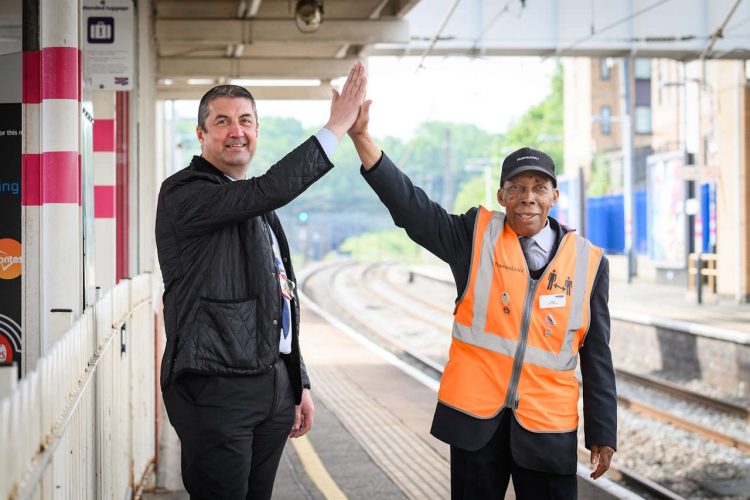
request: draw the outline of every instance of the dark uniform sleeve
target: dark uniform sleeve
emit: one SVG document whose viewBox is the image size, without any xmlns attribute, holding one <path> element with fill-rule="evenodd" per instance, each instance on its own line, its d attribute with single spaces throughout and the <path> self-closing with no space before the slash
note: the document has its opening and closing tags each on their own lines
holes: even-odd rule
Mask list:
<svg viewBox="0 0 750 500">
<path fill-rule="evenodd" d="M 583 345 L 580 351 L 581 371 L 583 386 L 583 399 L 585 442 L 586 447 L 590 449 L 591 445 L 606 445 L 616 449 L 617 419 L 617 402 L 615 376 L 609 343 L 610 333 L 610 319 L 608 306 L 609 268 L 608 260 L 603 255 L 595 280 L 591 298 L 591 323 Z"/>
<path fill-rule="evenodd" d="M 397 226 L 405 229 L 411 239 L 453 267 L 459 262 L 466 260 L 471 251 L 471 236 L 475 222 L 476 208 L 471 209 L 463 215 L 450 214 L 438 204 L 432 201 L 422 189 L 413 185 L 410 179 L 383 153 L 381 158 L 374 168 L 368 171 L 360 169 L 365 179 L 388 210 Z"/>
<path fill-rule="evenodd" d="M 226 183 L 216 182 L 209 176 L 174 176 L 165 182 L 160 193 L 164 207 L 169 213 L 175 232 L 187 235 L 197 235 L 213 231 L 220 227 L 232 224 L 273 211 L 287 204 L 302 193 L 333 167 L 315 137 L 311 137 L 288 154 L 262 175 L 249 179 Z"/>
</svg>

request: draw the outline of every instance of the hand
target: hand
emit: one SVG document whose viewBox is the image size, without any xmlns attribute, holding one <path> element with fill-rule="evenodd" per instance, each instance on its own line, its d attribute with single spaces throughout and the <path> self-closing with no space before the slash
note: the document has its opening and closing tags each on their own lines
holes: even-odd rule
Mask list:
<svg viewBox="0 0 750 500">
<path fill-rule="evenodd" d="M 369 110 L 373 100 L 366 100 L 360 107 L 357 117 L 354 123 L 347 133 L 353 140 L 357 140 L 359 138 L 364 139 L 368 137 Z"/>
<path fill-rule="evenodd" d="M 361 105 L 364 99 L 366 92 L 367 79 L 365 75 L 365 69 L 362 62 L 357 61 L 352 67 L 347 79 L 342 88 L 341 93 L 333 89 L 332 93 L 331 108 L 329 120 L 325 126 L 334 133 L 339 140 L 343 139 L 344 134 L 349 130 L 356 120 Z"/>
<path fill-rule="evenodd" d="M 590 460 L 591 464 L 598 464 L 596 470 L 589 476 L 594 480 L 600 477 L 609 469 L 612 457 L 615 450 L 609 446 L 603 445 L 591 445 L 591 456 Z"/>
<path fill-rule="evenodd" d="M 307 433 L 311 428 L 313 424 L 315 408 L 308 389 L 303 389 L 301 399 L 301 403 L 295 407 L 295 420 L 289 436 L 291 438 L 295 438 L 300 437 Z"/>
<path fill-rule="evenodd" d="M 369 135 L 368 129 L 369 117 L 369 111 L 372 101 L 367 99 L 360 107 L 359 113 L 353 125 L 347 132 L 352 140 L 365 170 L 371 170 L 379 161 L 382 154 L 380 149 L 372 140 Z"/>
</svg>

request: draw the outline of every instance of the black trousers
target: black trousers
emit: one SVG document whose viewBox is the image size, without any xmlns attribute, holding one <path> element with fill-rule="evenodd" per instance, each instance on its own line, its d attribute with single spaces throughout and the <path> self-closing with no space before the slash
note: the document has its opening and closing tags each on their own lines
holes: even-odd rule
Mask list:
<svg viewBox="0 0 750 500">
<path fill-rule="evenodd" d="M 184 485 L 192 500 L 218 500 L 271 499 L 274 480 L 283 449 L 294 421 L 295 404 L 288 373 L 284 364 L 280 359 L 272 369 L 262 375 L 239 377 L 224 377 L 189 374 L 179 377 L 163 394 L 168 416 L 180 439 L 182 447 L 182 476 Z"/>
<path fill-rule="evenodd" d="M 565 475 L 554 474 L 523 468 L 514 461 L 511 451 L 510 434 L 510 421 L 513 412 L 505 411 L 496 432 L 485 446 L 476 451 L 467 451 L 451 446 L 451 500 L 504 499 L 512 475 L 514 490 L 518 500 L 541 500 L 545 499 L 564 500 L 577 499 L 577 478 L 575 474 Z"/>
</svg>

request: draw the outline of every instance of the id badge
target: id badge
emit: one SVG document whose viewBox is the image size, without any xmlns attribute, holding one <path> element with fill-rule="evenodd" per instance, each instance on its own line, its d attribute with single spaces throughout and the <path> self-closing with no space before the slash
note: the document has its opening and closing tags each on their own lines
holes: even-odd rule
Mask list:
<svg viewBox="0 0 750 500">
<path fill-rule="evenodd" d="M 293 296 L 293 292 L 295 285 L 291 280 L 288 280 L 285 273 L 279 273 L 280 291 L 281 289 L 282 296 L 288 300 L 292 300 Z"/>
<path fill-rule="evenodd" d="M 552 295 L 544 295 L 540 296 L 540 309 L 551 308 L 561 308 L 566 306 L 566 298 L 565 294 L 556 294 Z"/>
</svg>

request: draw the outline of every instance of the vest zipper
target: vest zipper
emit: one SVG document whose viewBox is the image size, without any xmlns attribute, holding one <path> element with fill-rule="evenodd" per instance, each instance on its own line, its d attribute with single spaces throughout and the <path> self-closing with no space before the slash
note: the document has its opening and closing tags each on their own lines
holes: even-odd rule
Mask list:
<svg viewBox="0 0 750 500">
<path fill-rule="evenodd" d="M 508 392 L 506 397 L 505 406 L 513 409 L 517 409 L 520 398 L 516 393 L 521 371 L 527 343 L 528 332 L 530 324 L 532 311 L 535 298 L 535 291 L 539 282 L 532 279 L 527 290 L 527 294 L 524 307 L 521 330 L 518 344 L 515 355 L 511 378 L 508 387 Z"/>
</svg>

